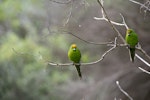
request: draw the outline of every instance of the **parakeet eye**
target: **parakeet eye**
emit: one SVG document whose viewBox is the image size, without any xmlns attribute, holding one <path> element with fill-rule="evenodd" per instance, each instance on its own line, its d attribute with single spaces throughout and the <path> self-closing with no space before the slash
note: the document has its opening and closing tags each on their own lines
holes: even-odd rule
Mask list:
<svg viewBox="0 0 150 100">
<path fill-rule="evenodd" d="M 76 51 L 76 48 L 73 48 L 73 51 Z"/>
</svg>

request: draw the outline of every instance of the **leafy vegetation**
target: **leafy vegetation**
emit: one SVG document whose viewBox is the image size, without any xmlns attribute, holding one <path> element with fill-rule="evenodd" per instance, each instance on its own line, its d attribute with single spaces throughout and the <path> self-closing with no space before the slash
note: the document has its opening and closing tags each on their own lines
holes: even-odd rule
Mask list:
<svg viewBox="0 0 150 100">
<path fill-rule="evenodd" d="M 50 39 L 50 36 L 47 42 L 43 44 L 42 38 L 40 34 L 41 31 L 42 33 L 45 29 L 38 17 L 40 17 L 38 12 L 37 12 L 40 8 L 41 7 L 41 3 L 40 1 L 32 0 L 12 0 L 14 1 L 8 0 L 4 0 L 0 1 L 0 20 L 1 24 L 0 25 L 4 30 L 1 31 L 0 38 L 0 55 L 1 53 L 0 60 L 0 100 L 54 100 L 58 100 L 63 98 L 56 93 L 62 89 L 58 87 L 63 85 L 69 77 L 69 73 L 65 70 L 61 71 L 57 69 L 47 65 L 48 60 L 50 60 L 55 56 L 52 50 L 54 49 L 49 48 L 49 43 L 53 43 L 55 42 L 59 48 L 59 49 L 63 51 L 64 44 L 59 41 L 64 40 L 65 40 L 64 37 L 59 37 L 59 39 Z M 45 37 L 43 40 L 46 39 Z"/>
</svg>

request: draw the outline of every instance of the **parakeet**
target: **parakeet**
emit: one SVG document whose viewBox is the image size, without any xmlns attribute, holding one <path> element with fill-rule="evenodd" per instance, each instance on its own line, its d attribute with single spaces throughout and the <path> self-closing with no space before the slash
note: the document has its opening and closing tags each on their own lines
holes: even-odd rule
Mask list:
<svg viewBox="0 0 150 100">
<path fill-rule="evenodd" d="M 126 33 L 126 37 L 125 38 L 126 42 L 129 46 L 129 49 L 130 59 L 133 63 L 134 62 L 135 54 L 135 49 L 137 48 L 135 48 L 138 43 L 138 35 L 134 32 L 135 31 L 131 29 L 127 29 Z"/>
<path fill-rule="evenodd" d="M 76 44 L 72 44 L 69 49 L 68 54 L 69 59 L 72 61 L 73 61 L 74 64 L 77 63 L 79 64 L 80 62 L 81 57 L 81 53 L 79 49 L 78 49 Z M 80 69 L 80 65 L 76 65 L 75 66 L 77 71 L 80 78 L 82 78 L 81 72 Z"/>
</svg>

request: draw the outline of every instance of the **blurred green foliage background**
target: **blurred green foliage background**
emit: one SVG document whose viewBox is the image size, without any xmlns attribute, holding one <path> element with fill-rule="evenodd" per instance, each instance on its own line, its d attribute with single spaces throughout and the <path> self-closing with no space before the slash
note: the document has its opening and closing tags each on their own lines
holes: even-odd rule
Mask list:
<svg viewBox="0 0 150 100">
<path fill-rule="evenodd" d="M 57 94 L 60 90 L 61 92 L 60 86 L 64 84 L 67 79 L 69 79 L 69 74 L 67 70 L 60 71 L 59 69 L 53 68 L 47 65 L 48 60 L 56 60 L 53 53 L 52 54 L 53 47 L 48 44 L 52 43 L 56 43 L 57 47 L 64 52 L 64 43 L 65 37 L 62 36 L 58 37 L 54 36 L 55 40 L 48 36 L 49 41 L 45 41 L 45 35 L 41 35 L 47 28 L 42 24 L 44 19 L 45 13 L 44 9 L 42 8 L 43 4 L 43 1 L 37 0 L 1 0 L 0 3 L 0 55 L 1 53 L 0 60 L 0 100 L 58 100 L 62 100 L 62 96 Z"/>
<path fill-rule="evenodd" d="M 67 39 L 65 35 L 57 34 L 54 33 L 50 34 L 49 30 L 49 19 L 52 19 L 48 15 L 47 11 L 48 7 L 44 5 L 46 5 L 50 1 L 38 0 L 1 0 L 0 3 L 0 55 L 1 53 L 0 60 L 0 100 L 61 100 L 66 98 L 65 93 L 61 93 L 62 89 L 62 86 L 66 85 L 66 84 L 71 77 L 78 76 L 69 73 L 75 73 L 73 67 L 69 68 L 60 68 L 53 66 L 48 65 L 48 61 L 59 62 L 68 62 L 67 53 L 69 47 L 71 43 L 69 43 L 69 39 Z M 83 61 L 88 61 L 87 56 L 88 54 L 83 55 Z M 53 30 L 58 30 L 55 26 L 50 29 Z"/>
</svg>

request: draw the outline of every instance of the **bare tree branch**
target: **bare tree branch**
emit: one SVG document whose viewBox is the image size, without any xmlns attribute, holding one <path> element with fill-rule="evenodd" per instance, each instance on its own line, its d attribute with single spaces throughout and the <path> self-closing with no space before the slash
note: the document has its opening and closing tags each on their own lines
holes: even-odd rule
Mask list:
<svg viewBox="0 0 150 100">
<path fill-rule="evenodd" d="M 67 18 L 63 25 L 64 26 L 66 26 L 66 23 L 67 25 L 69 21 L 72 16 L 73 7 L 74 1 L 75 0 L 67 0 L 63 2 L 55 0 L 49 0 L 49 1 L 60 4 L 71 4 L 71 6 L 69 10 L 69 12 L 67 16 Z M 81 4 L 84 5 L 89 5 L 87 1 L 85 0 L 83 0 Z"/>
<path fill-rule="evenodd" d="M 115 96 L 114 100 L 123 100 L 121 99 L 117 99 Z"/>
<path fill-rule="evenodd" d="M 118 37 L 120 37 L 121 40 L 123 41 L 123 43 L 126 43 L 122 35 L 121 35 L 121 33 L 116 29 L 116 27 L 111 23 L 111 21 L 107 15 L 106 11 L 105 11 L 105 8 L 104 8 L 102 3 L 103 3 L 103 0 L 101 0 L 101 2 L 100 2 L 100 0 L 97 0 L 98 4 L 100 5 L 101 8 L 102 8 L 102 11 L 103 11 L 102 13 L 104 17 L 107 19 L 112 28 L 117 34 Z M 101 2 L 102 2 L 102 3 Z"/>
<path fill-rule="evenodd" d="M 65 22 L 63 26 L 67 26 L 66 25 L 69 21 L 72 15 L 73 3 L 72 1 L 71 4 L 71 5 L 68 16 L 67 15 L 67 20 Z"/>
<path fill-rule="evenodd" d="M 84 39 L 79 37 L 80 36 L 77 36 L 71 32 L 64 30 L 60 30 L 61 32 L 65 32 L 63 33 L 69 34 L 77 38 L 78 38 L 78 39 L 90 44 L 99 45 L 110 45 L 114 43 L 112 42 L 103 42 L 99 43 L 88 41 Z"/>
<path fill-rule="evenodd" d="M 133 99 L 125 90 L 123 90 L 119 83 L 119 81 L 116 81 L 116 84 L 121 92 L 127 96 L 130 100 L 134 100 Z"/>
<path fill-rule="evenodd" d="M 124 24 L 123 23 L 119 23 L 112 21 L 111 22 L 112 24 L 120 26 L 124 26 Z M 109 20 L 104 17 L 100 18 L 96 17 L 93 18 L 96 20 L 103 20 L 107 21 Z"/>
<path fill-rule="evenodd" d="M 67 0 L 64 2 L 62 2 L 54 0 L 49 0 L 49 1 L 60 4 L 67 4 L 71 3 L 72 0 Z"/>
<path fill-rule="evenodd" d="M 135 54 L 135 56 L 148 66 L 150 67 L 150 64 L 137 54 Z"/>
<path fill-rule="evenodd" d="M 120 14 L 121 18 L 122 16 L 123 23 L 127 30 L 128 28 L 129 30 L 129 28 L 126 23 L 125 20 L 125 19 L 121 13 Z"/>
<path fill-rule="evenodd" d="M 100 0 L 97 0 L 98 3 L 98 2 L 102 9 L 101 11 L 103 17 L 101 19 L 103 19 L 110 23 L 109 24 L 111 25 L 114 31 L 116 31 L 117 34 L 118 34 L 119 37 L 120 37 L 124 44 L 126 44 L 125 40 L 121 34 L 116 28 L 114 25 L 119 25 L 118 23 L 114 22 L 111 21 L 107 15 L 107 14 L 103 6 L 103 0 L 101 0 L 101 3 Z M 150 60 L 150 56 L 141 48 L 140 44 L 139 47 L 135 48 L 140 51 L 144 54 L 144 56 L 146 56 Z M 141 59 L 141 57 L 136 54 L 136 57 L 144 63 L 149 66 L 149 63 L 143 59 Z M 126 29 L 129 29 L 125 21 L 124 17 L 121 15 L 122 19 L 123 19 L 123 23 L 126 28 Z M 113 25 L 113 24 L 115 24 Z M 121 26 L 121 25 L 120 25 Z"/>
<path fill-rule="evenodd" d="M 137 48 L 136 46 L 136 49 L 143 53 L 145 57 L 147 57 L 150 61 L 150 56 L 142 49 L 140 44 L 139 43 Z"/>
<path fill-rule="evenodd" d="M 49 65 L 58 66 L 63 66 L 76 65 L 83 65 L 81 66 L 92 65 L 98 63 L 103 60 L 106 55 L 110 52 L 116 48 L 115 46 L 111 48 L 104 53 L 101 57 L 101 58 L 93 62 L 85 63 L 63 63 L 65 64 L 60 63 L 48 62 Z"/>
<path fill-rule="evenodd" d="M 128 29 L 130 28 L 128 27 L 122 14 L 120 12 L 120 17 L 121 15 L 123 21 L 124 22 L 120 23 L 110 20 L 111 23 L 118 26 L 125 26 L 127 30 Z M 104 17 L 103 13 L 102 15 L 103 17 L 102 18 L 94 17 L 95 20 L 103 20 L 108 21 L 108 19 Z"/>
<path fill-rule="evenodd" d="M 149 74 L 150 76 L 150 72 L 140 67 L 138 67 L 139 69 L 145 73 Z"/>
<path fill-rule="evenodd" d="M 109 49 L 110 50 L 105 51 L 105 52 L 101 57 L 99 60 L 93 62 L 81 64 L 84 65 L 88 65 L 95 64 L 103 60 L 106 55 L 110 52 L 116 48 L 115 44 L 114 46 Z"/>
<path fill-rule="evenodd" d="M 149 5 L 150 1 L 149 0 L 144 4 L 141 3 L 134 0 L 128 0 L 130 1 L 141 6 L 141 8 L 144 8 L 148 11 L 150 11 Z M 145 5 L 148 4 L 148 6 Z"/>
<path fill-rule="evenodd" d="M 118 23 L 110 20 L 106 12 L 104 7 L 103 6 L 104 1 L 102 0 L 97 0 L 97 1 L 101 8 L 102 18 L 93 17 L 95 18 L 93 19 L 100 20 L 104 20 L 108 22 L 111 26 L 114 31 L 116 32 L 118 38 L 119 37 L 121 39 L 124 44 L 117 44 L 116 41 L 117 40 L 115 37 L 115 42 L 105 42 L 97 43 L 89 41 L 86 40 L 81 38 L 78 36 L 77 36 L 70 32 L 64 30 L 60 30 L 60 31 L 71 35 L 87 43 L 97 45 L 101 45 L 112 46 L 109 50 L 104 53 L 99 60 L 93 62 L 85 63 L 81 63 L 81 65 L 89 65 L 97 63 L 104 59 L 105 55 L 114 49 L 118 46 L 127 46 L 126 42 L 125 41 L 125 40 L 122 35 L 114 25 L 123 26 L 125 26 L 127 30 L 128 29 L 130 28 L 128 27 L 122 14 L 119 15 L 122 17 L 122 21 L 123 21 L 122 23 Z M 70 65 L 74 65 L 73 63 L 59 64 L 51 62 L 48 63 L 51 65 L 63 66 Z M 148 54 L 140 47 L 135 48 L 144 54 L 144 56 L 146 56 L 150 61 L 150 58 Z M 149 63 L 142 58 L 140 56 L 136 54 L 135 56 L 144 63 L 149 66 Z M 71 6 L 70 12 L 67 19 L 66 23 L 63 25 L 67 24 L 72 14 L 72 8 Z M 71 2 L 73 0 L 69 0 L 66 2 L 59 2 L 51 0 L 49 1 L 51 1 L 62 4 L 66 4 Z M 130 0 L 128 1 L 132 1 L 134 0 Z"/>
<path fill-rule="evenodd" d="M 105 51 L 103 55 L 102 54 L 101 58 L 93 62 L 85 63 L 68 63 L 62 64 L 60 63 L 48 62 L 49 65 L 58 66 L 63 66 L 76 65 L 83 65 L 81 66 L 88 65 L 92 65 L 98 63 L 104 59 L 107 54 L 116 48 L 117 44 L 116 45 L 117 41 L 117 37 L 116 39 L 115 37 L 114 46 L 109 49 L 110 50 Z"/>
<path fill-rule="evenodd" d="M 49 65 L 56 66 L 64 66 L 75 65 L 72 63 L 64 63 L 66 64 L 61 63 L 49 62 L 48 63 Z M 78 65 L 78 64 L 77 63 L 77 65 Z M 80 65 L 80 64 L 79 63 L 79 65 Z"/>
</svg>

